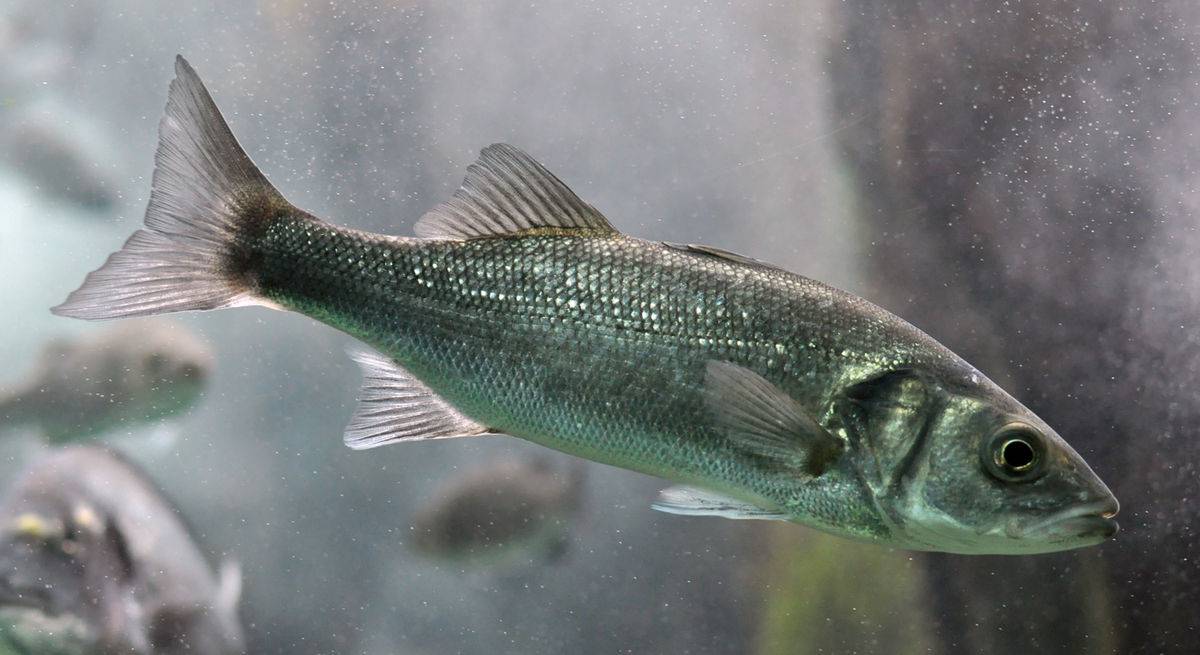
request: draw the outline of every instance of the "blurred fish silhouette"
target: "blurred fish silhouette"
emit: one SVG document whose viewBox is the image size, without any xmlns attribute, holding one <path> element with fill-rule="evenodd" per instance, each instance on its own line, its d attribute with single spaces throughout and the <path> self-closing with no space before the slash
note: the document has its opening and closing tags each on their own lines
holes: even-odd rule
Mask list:
<svg viewBox="0 0 1200 655">
<path fill-rule="evenodd" d="M 0 511 L 0 642 L 17 643 L 24 652 L 59 652 L 222 655 L 242 652 L 242 634 L 237 612 L 241 578 L 235 564 L 224 564 L 218 580 L 177 512 L 144 474 L 112 452 L 97 446 L 72 446 L 54 452 L 32 465 L 11 485 Z"/>
<path fill-rule="evenodd" d="M 906 548 L 967 553 L 1038 553 L 1098 544 L 1116 533 L 1117 500 L 1077 453 L 1041 419 L 956 355 L 912 325 L 860 298 L 770 265 L 708 246 L 652 242 L 625 236 L 549 171 L 517 148 L 501 144 L 486 147 L 455 195 L 417 221 L 417 238 L 378 235 L 337 227 L 289 204 L 244 154 L 194 70 L 179 57 L 160 131 L 153 188 L 144 226 L 54 312 L 64 316 L 99 319 L 255 305 L 303 312 L 354 336 L 380 352 L 357 357 L 366 376 L 358 410 L 344 438 L 355 449 L 406 441 L 505 433 L 594 460 L 664 477 L 685 485 L 667 490 L 655 507 L 672 513 L 794 521 L 844 536 Z"/>
<path fill-rule="evenodd" d="M 520 460 L 502 459 L 452 478 L 417 512 L 413 522 L 415 548 L 420 552 L 435 557 L 484 565 L 505 565 L 523 559 L 546 562 L 558 560 L 567 552 L 571 524 L 579 509 L 585 475 L 583 465 L 576 466 L 563 474 L 556 473 L 544 459 Z"/>
<path fill-rule="evenodd" d="M 184 326 L 168 321 L 140 321 L 75 340 L 57 339 L 45 347 L 35 368 L 24 381 L 0 392 L 0 430 L 32 425 L 53 442 L 83 439 L 114 429 L 156 421 L 182 413 L 195 404 L 205 386 L 212 367 L 212 356 L 208 347 Z"/>
<path fill-rule="evenodd" d="M 88 122 L 85 117 L 69 115 L 67 108 L 40 102 L 37 107 L 11 113 L 0 127 L 0 161 L 45 195 L 87 211 L 101 213 L 111 212 L 117 204 L 119 188 L 112 171 L 112 163 L 101 166 L 106 151 L 80 127 Z"/>
</svg>

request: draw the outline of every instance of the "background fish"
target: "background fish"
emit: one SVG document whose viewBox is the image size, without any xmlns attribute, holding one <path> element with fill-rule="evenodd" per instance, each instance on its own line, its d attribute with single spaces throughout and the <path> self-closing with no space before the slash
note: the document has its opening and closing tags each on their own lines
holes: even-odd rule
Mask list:
<svg viewBox="0 0 1200 655">
<path fill-rule="evenodd" d="M 173 322 L 148 320 L 114 327 L 91 336 L 53 341 L 44 348 L 36 367 L 24 380 L 0 392 L 0 430 L 32 425 L 53 442 L 87 438 L 114 429 L 163 419 L 186 411 L 194 405 L 205 386 L 212 369 L 212 355 L 208 347 L 184 326 Z"/>
<path fill-rule="evenodd" d="M 354 335 L 384 354 L 359 358 L 367 377 L 362 402 L 345 436 L 358 449 L 400 441 L 507 433 L 573 454 L 698 486 L 670 488 L 655 507 L 668 512 L 796 521 L 842 536 L 915 549 L 970 553 L 1037 553 L 1093 545 L 1115 534 L 1116 499 L 1068 444 L 1024 406 L 924 333 L 868 302 L 814 281 L 715 248 L 642 241 L 623 235 L 549 171 L 511 145 L 487 147 L 454 197 L 420 219 L 415 240 L 338 228 L 288 204 L 243 153 L 193 69 L 180 57 L 161 126 L 156 175 L 144 229 L 140 230 L 54 312 L 91 320 L 255 304 L 302 312 Z"/>
<path fill-rule="evenodd" d="M 6 634 L 23 643 L 39 637 L 55 644 L 55 634 L 42 631 L 73 625 L 71 641 L 90 642 L 85 652 L 91 652 L 222 655 L 242 652 L 241 630 L 236 611 L 241 579 L 236 566 L 225 564 L 218 580 L 177 511 L 142 473 L 109 450 L 93 446 L 74 446 L 56 451 L 30 466 L 10 487 L 0 508 L 0 605 L 9 621 Z"/>
<path fill-rule="evenodd" d="M 118 205 L 119 186 L 113 178 L 114 163 L 108 162 L 103 144 L 97 144 L 89 131 L 78 126 L 87 124 L 87 117 L 72 115 L 70 110 L 58 103 L 42 102 L 18 112 L 10 110 L 4 124 L 0 126 L 0 162 L 23 177 L 44 194 L 96 214 L 105 216 Z"/>
<path fill-rule="evenodd" d="M 448 480 L 418 511 L 413 520 L 414 546 L 421 552 L 438 557 L 492 565 L 513 562 L 520 557 L 531 557 L 541 561 L 554 561 L 566 553 L 572 520 L 579 509 L 585 470 L 579 465 L 565 473 L 557 473 L 544 459 L 524 460 L 503 459 L 493 461 Z"/>
</svg>

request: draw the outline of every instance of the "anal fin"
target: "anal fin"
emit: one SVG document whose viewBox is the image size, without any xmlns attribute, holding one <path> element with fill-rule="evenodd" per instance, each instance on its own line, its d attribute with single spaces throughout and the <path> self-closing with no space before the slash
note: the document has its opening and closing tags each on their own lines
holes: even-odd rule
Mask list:
<svg viewBox="0 0 1200 655">
<path fill-rule="evenodd" d="M 361 450 L 397 442 L 481 435 L 490 432 L 488 428 L 465 416 L 388 357 L 372 351 L 352 350 L 349 355 L 361 366 L 364 378 L 357 407 L 344 435 L 345 444 L 351 448 Z"/>
<path fill-rule="evenodd" d="M 694 516 L 715 516 L 733 519 L 787 520 L 788 516 L 778 511 L 761 508 L 746 502 L 694 487 L 684 486 L 674 486 L 661 491 L 658 500 L 651 505 L 652 509 L 670 514 Z"/>
</svg>

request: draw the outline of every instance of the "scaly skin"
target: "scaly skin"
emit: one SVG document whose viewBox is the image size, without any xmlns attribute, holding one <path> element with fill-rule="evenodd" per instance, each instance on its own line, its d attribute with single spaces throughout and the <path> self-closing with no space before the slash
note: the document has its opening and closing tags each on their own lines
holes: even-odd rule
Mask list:
<svg viewBox="0 0 1200 655">
<path fill-rule="evenodd" d="M 756 371 L 798 400 L 814 418 L 824 416 L 833 397 L 846 386 L 886 370 L 909 365 L 960 377 L 972 375 L 972 368 L 920 331 L 867 302 L 817 282 L 767 266 L 749 265 L 612 233 L 542 229 L 511 237 L 456 241 L 404 239 L 341 229 L 301 214 L 276 219 L 242 246 L 253 254 L 252 278 L 266 299 L 339 328 L 386 353 L 469 417 L 496 430 L 593 460 L 724 491 L 768 507 L 782 508 L 802 522 L 850 536 L 879 539 L 889 536 L 847 462 L 839 473 L 804 483 L 716 432 L 700 395 L 707 360 L 728 360 Z"/>
</svg>

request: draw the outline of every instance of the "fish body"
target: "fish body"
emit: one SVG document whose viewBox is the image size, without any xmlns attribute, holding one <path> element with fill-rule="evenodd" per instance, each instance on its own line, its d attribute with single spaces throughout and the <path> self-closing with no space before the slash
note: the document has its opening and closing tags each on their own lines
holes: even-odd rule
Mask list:
<svg viewBox="0 0 1200 655">
<path fill-rule="evenodd" d="M 581 466 L 565 474 L 558 474 L 543 461 L 497 460 L 448 480 L 417 512 L 413 520 L 414 546 L 418 551 L 438 558 L 490 565 L 502 565 L 520 558 L 534 558 L 551 562 L 565 553 L 569 536 L 569 526 L 578 510 L 584 474 Z"/>
<path fill-rule="evenodd" d="M 109 450 L 93 446 L 72 446 L 55 451 L 29 467 L 7 491 L 0 509 L 0 606 L 14 622 L 9 633 L 27 640 L 42 632 L 37 625 L 54 626 L 61 622 L 81 628 L 72 632 L 77 640 L 93 639 L 90 652 L 169 654 L 187 652 L 215 655 L 242 652 L 241 631 L 235 610 L 241 584 L 235 568 L 227 567 L 220 577 L 215 575 L 174 506 L 169 503 L 143 473 Z"/>
<path fill-rule="evenodd" d="M 278 306 L 321 318 L 389 356 L 466 415 L 489 428 L 601 462 L 675 480 L 748 494 L 773 506 L 803 505 L 809 520 L 836 531 L 851 525 L 853 534 L 867 537 L 885 530 L 869 516 L 849 517 L 867 502 L 858 488 L 798 481 L 790 470 L 760 465 L 758 456 L 719 433 L 704 404 L 705 363 L 716 359 L 755 369 L 806 407 L 823 408 L 845 387 L 896 367 L 922 367 L 956 379 L 969 379 L 974 370 L 929 338 L 856 297 L 789 272 L 612 233 L 556 234 L 454 241 L 378 237 L 297 216 L 277 220 L 246 247 L 263 267 L 255 281 L 260 294 Z M 347 262 L 362 263 L 346 275 Z"/>
<path fill-rule="evenodd" d="M 667 478 L 685 485 L 667 490 L 655 508 L 676 513 L 795 521 L 845 536 L 903 547 L 969 553 L 1031 553 L 1096 544 L 1115 533 L 1116 500 L 1084 462 L 1048 425 L 964 361 L 906 322 L 858 297 L 775 267 L 711 247 L 650 242 L 622 234 L 550 172 L 512 145 L 486 147 L 456 195 L 417 222 L 417 238 L 376 235 L 330 225 L 286 202 L 242 152 L 194 71 L 180 58 L 161 129 L 157 171 L 145 226 L 55 312 L 90 319 L 254 305 L 301 312 L 351 334 L 379 352 L 359 357 L 367 380 L 345 440 L 356 449 L 407 440 L 506 433 L 589 459 Z"/>
<path fill-rule="evenodd" d="M 166 321 L 146 320 L 119 325 L 92 336 L 73 340 L 55 339 L 44 348 L 33 371 L 21 382 L 0 392 L 0 429 L 31 425 L 54 443 L 85 439 L 119 427 L 127 427 L 175 416 L 191 408 L 197 401 L 211 373 L 213 356 L 206 344 L 182 326 Z"/>
</svg>

